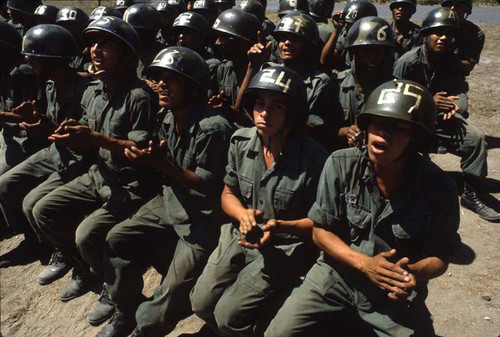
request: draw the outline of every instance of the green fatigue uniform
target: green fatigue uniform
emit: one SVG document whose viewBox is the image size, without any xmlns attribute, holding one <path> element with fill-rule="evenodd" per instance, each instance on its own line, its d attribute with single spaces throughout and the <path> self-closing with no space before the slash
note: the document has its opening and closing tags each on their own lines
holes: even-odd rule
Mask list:
<svg viewBox="0 0 500 337">
<path fill-rule="evenodd" d="M 454 37 L 454 42 L 452 48 L 461 60 L 465 60 L 475 64 L 479 63 L 481 53 L 484 46 L 485 38 L 484 32 L 476 25 L 471 22 L 467 20 L 463 20 L 465 21 L 460 25 L 460 29 L 455 32 Z"/>
<path fill-rule="evenodd" d="M 221 64 L 217 67 L 217 74 L 218 92 L 223 91 L 229 98 L 231 105 L 235 104 L 239 89 L 245 75 L 245 70 L 241 74 L 237 74 L 234 68 L 233 62 L 229 60 L 223 60 Z"/>
<path fill-rule="evenodd" d="M 177 322 L 191 314 L 189 293 L 217 242 L 221 218 L 220 197 L 225 159 L 232 129 L 227 121 L 207 105 L 198 105 L 178 135 L 175 129 L 175 116 L 169 111 L 159 126 L 158 139 L 166 141 L 168 148 L 167 156 L 180 167 L 194 172 L 202 182 L 210 186 L 212 193 L 205 195 L 187 187 L 167 176 L 163 176 L 163 184 L 161 192 L 150 201 L 141 207 L 135 215 L 114 227 L 108 234 L 106 240 L 105 280 L 110 297 L 117 305 L 118 309 L 127 315 L 136 316 L 137 326 L 147 336 L 164 336 L 174 329 Z M 155 291 L 153 299 L 140 304 L 143 284 L 142 275 L 152 263 L 165 276 L 161 284 Z M 153 263 L 155 256 L 159 258 L 158 263 Z"/>
<path fill-rule="evenodd" d="M 31 101 L 36 98 L 37 92 L 37 77 L 28 65 L 23 64 L 18 66 L 14 65 L 10 66 L 4 65 L 0 70 L 0 111 L 10 111 L 25 101 Z M 30 144 L 25 130 L 20 129 L 18 125 L 13 123 L 0 123 L 0 175 L 4 173 L 25 159 L 28 155 L 32 153 L 35 144 Z"/>
<path fill-rule="evenodd" d="M 37 152 L 4 174 L 0 176 L 0 207 L 8 226 L 19 226 L 27 236 L 33 235 L 29 223 L 33 224 L 32 209 L 36 202 L 51 191 L 82 174 L 89 165 L 89 157 L 84 160 L 83 153 L 78 154 L 66 147 L 55 143 Z M 68 78 L 65 89 L 64 97 L 58 98 L 57 90 L 53 81 L 48 81 L 46 86 L 47 106 L 46 116 L 52 121 L 59 124 L 66 119 L 80 120 L 82 113 L 80 102 L 89 80 L 81 77 L 74 72 L 70 72 Z M 51 123 L 46 121 L 42 122 Z"/>
<path fill-rule="evenodd" d="M 396 40 L 402 37 L 401 44 L 395 43 L 395 60 L 399 59 L 402 55 L 414 48 L 419 47 L 422 43 L 422 38 L 420 34 L 420 26 L 410 21 L 408 24 L 410 28 L 403 34 L 397 34 L 395 30 L 395 22 L 390 23 L 393 29 Z"/>
<path fill-rule="evenodd" d="M 193 311 L 215 329 L 219 329 L 223 336 L 261 336 L 273 315 L 299 280 L 299 276 L 308 270 L 316 256 L 316 251 L 301 238 L 293 235 L 281 233 L 272 234 L 272 241 L 262 248 L 251 250 L 238 245 L 237 238 L 242 235 L 238 229 L 239 223 L 234 222 L 223 225 L 218 247 L 211 256 L 191 295 Z M 239 199 L 245 208 L 257 209 L 263 211 L 263 225 L 270 219 L 289 220 L 306 218 L 308 210 L 314 202 L 319 175 L 327 155 L 323 147 L 307 136 L 301 135 L 289 139 L 282 153 L 269 168 L 265 166 L 261 141 L 255 127 L 237 130 L 231 140 L 224 183 L 240 191 Z"/>
<path fill-rule="evenodd" d="M 142 79 L 146 78 L 147 73 L 147 69 L 155 57 L 162 49 L 167 48 L 163 44 L 155 40 L 151 45 L 147 45 L 142 47 L 139 57 L 139 60 L 137 68 L 137 74 L 138 78 Z"/>
<path fill-rule="evenodd" d="M 319 37 L 323 44 L 323 45 L 319 47 L 321 48 L 326 44 L 334 30 L 334 27 L 331 25 L 327 23 L 323 22 L 317 22 L 317 24 L 319 32 Z"/>
<path fill-rule="evenodd" d="M 283 63 L 280 51 L 278 47 L 278 43 L 276 39 L 274 39 L 271 35 L 271 54 L 269 60 L 269 62 L 279 64 Z"/>
<path fill-rule="evenodd" d="M 77 56 L 73 57 L 71 63 L 70 62 L 70 67 L 74 69 L 78 72 L 87 72 L 88 70 L 88 66 L 89 66 L 91 62 L 91 58 L 89 53 L 85 53 L 84 55 L 82 51 L 82 55 Z"/>
<path fill-rule="evenodd" d="M 464 117 L 468 116 L 467 109 L 467 97 L 465 93 L 467 89 L 465 78 L 461 73 L 459 69 L 458 61 L 454 55 L 443 56 L 441 64 L 433 70 L 429 64 L 425 50 L 425 46 L 421 46 L 403 55 L 394 65 L 394 77 L 415 81 L 426 87 L 433 95 L 441 91 L 446 92 L 450 95 L 457 95 L 460 99 L 454 102 L 459 106 L 459 112 L 450 119 L 445 121 L 438 114 L 436 133 L 439 143 L 446 147 L 448 151 L 461 157 L 461 168 L 464 173 L 473 177 L 485 177 L 487 173 L 487 156 L 485 136 L 483 132 L 466 121 Z"/>
<path fill-rule="evenodd" d="M 348 32 L 345 27 L 343 27 L 337 39 L 335 49 L 337 50 L 338 54 L 338 59 L 336 63 L 335 68 L 339 72 L 347 69 L 350 68 L 351 63 L 348 51 L 346 48 L 346 41 Z"/>
<path fill-rule="evenodd" d="M 396 249 L 398 253 L 395 261 L 407 256 L 412 264 L 424 258 L 436 256 L 446 261 L 456 244 L 459 221 L 459 209 L 455 182 L 436 165 L 417 154 L 411 154 L 404 177 L 403 190 L 393 199 L 385 200 L 379 190 L 367 150 L 361 151 L 355 147 L 334 152 L 327 161 L 320 179 L 316 201 L 308 214 L 315 226 L 334 233 L 353 249 L 369 256 Z M 422 308 L 427 289 L 426 282 L 418 282 L 416 287 L 404 303 L 396 303 L 388 298 L 387 291 L 377 286 L 361 273 L 336 261 L 322 252 L 317 262 L 308 273 L 304 282 L 292 293 L 269 326 L 266 335 L 270 337 L 315 335 L 321 331 L 333 331 L 332 320 L 346 309 L 357 311 L 361 319 L 370 325 L 377 336 L 412 336 L 422 318 L 414 314 Z"/>
<path fill-rule="evenodd" d="M 93 164 L 86 173 L 51 192 L 36 203 L 32 212 L 38 232 L 60 251 L 80 262 L 76 248 L 80 252 L 81 256 L 91 267 L 95 273 L 102 273 L 102 250 L 107 232 L 115 225 L 134 213 L 145 201 L 152 196 L 155 179 L 149 170 L 133 168 L 127 158 L 122 154 L 115 153 L 100 147 L 97 151 L 97 164 Z M 146 147 L 151 137 L 155 112 L 151 107 L 149 87 L 137 78 L 125 77 L 120 87 L 110 97 L 104 90 L 104 83 L 100 81 L 90 82 L 82 98 L 83 116 L 80 123 L 105 136 L 134 141 L 140 149 Z"/>
</svg>

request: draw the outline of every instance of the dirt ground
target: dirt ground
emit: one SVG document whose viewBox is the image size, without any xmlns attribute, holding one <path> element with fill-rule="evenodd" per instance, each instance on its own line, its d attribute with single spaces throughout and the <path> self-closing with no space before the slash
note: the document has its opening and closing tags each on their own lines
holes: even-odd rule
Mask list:
<svg viewBox="0 0 500 337">
<path fill-rule="evenodd" d="M 480 219 L 468 210 L 462 209 L 460 231 L 463 243 L 461 251 L 457 254 L 445 275 L 430 282 L 430 293 L 427 303 L 434 318 L 436 332 L 439 336 L 500 337 L 500 224 L 489 223 Z M 94 336 L 101 327 L 92 327 L 84 320 L 97 299 L 99 294 L 91 293 L 67 303 L 60 302 L 57 297 L 58 292 L 62 285 L 69 281 L 70 274 L 48 286 L 42 287 L 35 280 L 44 267 L 40 262 L 0 269 L 0 317 L 1 337 L 20 336 L 27 337 Z M 490 192 L 489 205 L 500 211 L 500 113 L 496 103 L 500 97 L 500 25 L 482 25 L 482 29 L 486 32 L 486 43 L 480 62 L 469 79 L 470 87 L 470 121 L 479 127 L 486 133 L 489 146 L 488 158 L 489 170 L 489 178 L 484 185 L 485 191 Z M 197 317 L 192 316 L 181 322 L 169 336 L 180 336 L 184 334 L 197 332 L 203 324 Z M 457 176 L 460 170 L 458 158 L 451 155 L 437 155 L 432 157 L 441 167 Z M 145 276 L 145 295 L 151 295 L 155 287 L 160 281 L 160 276 L 151 269 Z M 0 242 L 0 254 L 4 254 L 17 246 L 22 239 L 21 235 Z"/>
</svg>

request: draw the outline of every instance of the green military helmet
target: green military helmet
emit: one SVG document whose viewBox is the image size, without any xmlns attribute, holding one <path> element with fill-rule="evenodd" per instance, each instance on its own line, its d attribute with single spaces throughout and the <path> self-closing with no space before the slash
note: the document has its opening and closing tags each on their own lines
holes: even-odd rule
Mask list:
<svg viewBox="0 0 500 337">
<path fill-rule="evenodd" d="M 127 8 L 136 3 L 134 0 L 115 0 L 114 2 L 114 6 L 123 16 L 123 14 Z"/>
<path fill-rule="evenodd" d="M 15 51 L 20 51 L 22 42 L 22 38 L 19 32 L 15 28 L 14 26 L 4 21 L 0 21 L 0 44 L 6 46 Z"/>
<path fill-rule="evenodd" d="M 115 17 L 102 17 L 102 18 L 92 21 L 82 33 L 84 44 L 90 45 L 93 36 L 104 35 L 112 36 L 120 41 L 132 51 L 135 55 L 139 55 L 140 46 L 140 42 L 138 34 L 132 26 L 123 20 Z"/>
<path fill-rule="evenodd" d="M 86 12 L 79 8 L 74 6 L 69 6 L 63 8 L 59 10 L 58 15 L 57 13 L 56 23 L 60 25 L 67 25 L 65 24 L 75 25 L 83 29 L 88 25 L 89 21 L 89 17 Z"/>
<path fill-rule="evenodd" d="M 122 18 L 122 14 L 115 8 L 110 6 L 99 6 L 94 9 L 91 14 L 89 18 L 90 21 L 92 21 L 100 18 L 106 16 L 111 16 L 116 17 L 121 19 Z"/>
<path fill-rule="evenodd" d="M 157 10 L 153 6 L 143 3 L 135 4 L 127 8 L 123 15 L 123 20 L 131 25 L 134 29 L 138 30 L 147 30 L 158 31 L 161 27 L 162 20 L 161 16 Z"/>
<path fill-rule="evenodd" d="M 473 5 L 473 1 L 471 0 L 444 0 L 442 4 L 443 7 L 451 7 L 454 2 L 461 2 L 467 5 L 468 7 L 468 14 L 471 14 Z"/>
<path fill-rule="evenodd" d="M 390 48 L 394 48 L 394 32 L 388 22 L 381 18 L 373 16 L 362 18 L 354 23 L 347 34 L 346 41 L 346 47 L 347 49 L 364 46 L 381 46 Z"/>
<path fill-rule="evenodd" d="M 180 14 L 175 6 L 168 3 L 168 0 L 161 0 L 163 1 L 158 1 L 151 4 L 156 8 L 162 19 L 162 26 L 165 27 L 171 27 L 176 17 Z"/>
<path fill-rule="evenodd" d="M 378 12 L 375 6 L 371 2 L 367 1 L 350 1 L 352 2 L 347 2 L 343 10 L 342 19 L 347 23 L 351 23 L 351 24 L 364 17 L 371 16 L 378 16 Z"/>
<path fill-rule="evenodd" d="M 168 0 L 168 4 L 172 5 L 173 6 L 177 9 L 178 13 L 182 13 L 186 11 L 187 10 L 187 6 L 185 1 L 183 0 Z"/>
<path fill-rule="evenodd" d="M 214 0 L 196 0 L 193 4 L 193 8 L 190 10 L 192 11 L 200 14 L 204 16 L 207 21 L 211 24 L 213 24 L 213 23 L 217 17 L 218 13 L 218 11 L 217 6 Z"/>
<path fill-rule="evenodd" d="M 325 19 L 329 19 L 332 15 L 334 8 L 335 4 L 335 0 L 309 0 L 309 12 L 311 16 L 320 18 Z"/>
<path fill-rule="evenodd" d="M 240 4 L 238 9 L 243 10 L 241 11 L 246 12 L 252 14 L 256 16 L 260 22 L 263 22 L 265 18 L 265 8 L 259 1 L 255 0 L 245 0 L 240 3 Z"/>
<path fill-rule="evenodd" d="M 445 7 L 440 8 L 436 8 L 430 11 L 424 20 L 421 27 L 420 32 L 423 36 L 430 34 L 430 31 L 436 28 L 441 28 L 445 27 L 456 31 L 459 27 L 458 16 L 454 11 L 449 8 Z"/>
<path fill-rule="evenodd" d="M 298 73 L 289 68 L 281 66 L 271 66 L 263 69 L 256 74 L 251 80 L 247 88 L 244 92 L 242 99 L 242 107 L 249 112 L 253 111 L 256 94 L 260 91 L 269 91 L 283 94 L 291 101 L 288 105 L 287 121 L 295 126 L 300 126 L 305 124 L 307 120 L 307 90 L 303 80 Z"/>
<path fill-rule="evenodd" d="M 179 46 L 173 46 L 161 50 L 156 56 L 148 68 L 148 73 L 153 74 L 163 70 L 168 70 L 176 73 L 188 79 L 206 93 L 210 80 L 210 74 L 209 69 L 206 63 L 200 55 L 191 49 Z"/>
<path fill-rule="evenodd" d="M 278 16 L 281 17 L 289 13 L 296 12 L 309 13 L 309 5 L 308 0 L 279 0 Z"/>
<path fill-rule="evenodd" d="M 54 24 L 56 21 L 57 15 L 59 11 L 59 8 L 53 5 L 48 4 L 44 4 L 37 7 L 33 14 L 39 24 L 45 23 L 46 24 Z"/>
<path fill-rule="evenodd" d="M 76 42 L 72 34 L 66 29 L 58 25 L 52 24 L 42 24 L 33 27 L 26 32 L 22 41 L 22 45 L 21 54 L 31 56 L 47 58 L 70 58 L 77 55 L 77 49 Z"/>
<path fill-rule="evenodd" d="M 214 23 L 212 28 L 219 33 L 224 33 L 247 41 L 253 43 L 257 43 L 257 33 L 260 29 L 260 22 L 255 16 L 237 9 L 228 9 L 220 14 Z"/>
<path fill-rule="evenodd" d="M 175 20 L 172 26 L 172 31 L 177 32 L 183 28 L 189 28 L 195 31 L 201 35 L 206 38 L 210 37 L 212 32 L 210 24 L 208 22 L 201 14 L 193 12 L 188 11 L 179 15 Z"/>
<path fill-rule="evenodd" d="M 6 8 L 16 11 L 21 12 L 27 15 L 33 15 L 36 8 L 43 4 L 41 0 L 8 0 L 6 6 Z"/>
<path fill-rule="evenodd" d="M 426 148 L 430 143 L 434 133 L 436 117 L 436 108 L 432 94 L 423 86 L 419 83 L 407 80 L 395 80 L 383 83 L 374 90 L 367 99 L 362 112 L 357 118 L 357 123 L 361 130 L 366 130 L 372 116 L 378 116 L 390 118 L 411 123 L 417 132 L 416 137 L 416 145 L 422 150 Z"/>
<path fill-rule="evenodd" d="M 319 38 L 319 31 L 316 23 L 313 18 L 306 14 L 298 12 L 293 12 L 286 15 L 279 20 L 273 33 L 273 37 L 277 37 L 282 33 L 289 33 L 300 36 L 316 46 Z"/>
<path fill-rule="evenodd" d="M 415 13 L 417 4 L 416 0 L 391 0 L 390 8 L 391 12 L 395 7 L 396 5 L 401 4 L 406 4 L 410 5 L 413 9 L 413 13 Z"/>
</svg>

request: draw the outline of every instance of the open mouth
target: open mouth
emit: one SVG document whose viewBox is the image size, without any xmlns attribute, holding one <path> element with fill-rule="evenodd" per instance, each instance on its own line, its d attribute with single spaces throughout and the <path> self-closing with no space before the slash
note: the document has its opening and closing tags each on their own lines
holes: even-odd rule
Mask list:
<svg viewBox="0 0 500 337">
<path fill-rule="evenodd" d="M 372 152 L 376 154 L 381 154 L 387 151 L 388 149 L 389 148 L 387 143 L 381 142 L 372 142 Z"/>
</svg>

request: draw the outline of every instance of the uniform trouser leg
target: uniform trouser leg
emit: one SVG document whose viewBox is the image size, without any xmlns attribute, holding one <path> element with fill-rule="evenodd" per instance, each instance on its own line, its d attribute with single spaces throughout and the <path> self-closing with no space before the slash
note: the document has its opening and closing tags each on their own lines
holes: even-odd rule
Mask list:
<svg viewBox="0 0 500 337">
<path fill-rule="evenodd" d="M 5 129 L 0 130 L 0 175 L 1 175 L 8 171 L 27 158 L 28 155 L 22 147 L 21 144 L 14 140 L 12 135 L 8 134 Z"/>
<path fill-rule="evenodd" d="M 170 262 L 178 238 L 171 226 L 164 226 L 160 224 L 161 213 L 164 208 L 163 196 L 157 196 L 141 207 L 135 215 L 112 228 L 107 234 L 104 261 L 104 275 L 110 299 L 117 304 L 118 309 L 129 316 L 134 317 L 137 307 L 143 299 L 142 295 L 143 283 L 142 275 L 153 262 L 153 256 L 161 254 L 165 264 Z"/>
<path fill-rule="evenodd" d="M 464 174 L 477 178 L 481 178 L 487 176 L 487 153 L 485 137 L 484 133 L 476 127 L 470 124 L 461 116 L 455 115 L 451 120 L 440 122 L 436 134 L 441 144 L 445 146 L 449 152 L 453 153 L 461 158 L 461 167 Z"/>
<path fill-rule="evenodd" d="M 79 255 L 75 245 L 75 231 L 86 215 L 91 213 L 102 206 L 102 202 L 100 199 L 93 179 L 86 173 L 51 192 L 38 201 L 32 209 L 32 214 L 38 234 L 39 233 L 56 248 L 70 256 L 79 259 Z"/>
<path fill-rule="evenodd" d="M 48 176 L 57 171 L 57 167 L 49 156 L 48 149 L 43 149 L 8 171 L 4 174 L 0 176 L 0 207 L 8 227 L 20 227 L 27 237 L 35 238 L 30 225 L 23 213 L 22 204 L 24 198 L 30 191 L 44 181 Z"/>
<path fill-rule="evenodd" d="M 155 289 L 153 300 L 144 302 L 138 307 L 136 314 L 137 327 L 147 335 L 156 336 L 162 336 L 166 335 L 174 329 L 178 322 L 192 314 L 189 295 L 204 267 L 211 251 L 210 249 L 215 246 L 215 240 L 211 244 L 213 233 L 210 224 L 205 224 L 189 225 L 177 225 L 191 228 L 181 228 L 192 233 L 192 237 L 187 236 L 183 236 L 178 239 L 174 254 L 167 273 L 160 286 Z M 179 235 L 179 230 L 175 230 Z"/>
</svg>

